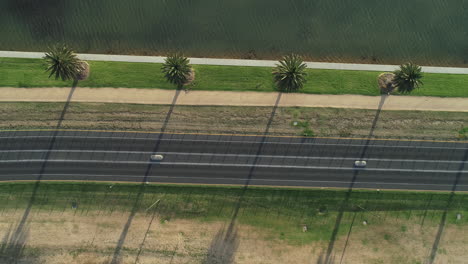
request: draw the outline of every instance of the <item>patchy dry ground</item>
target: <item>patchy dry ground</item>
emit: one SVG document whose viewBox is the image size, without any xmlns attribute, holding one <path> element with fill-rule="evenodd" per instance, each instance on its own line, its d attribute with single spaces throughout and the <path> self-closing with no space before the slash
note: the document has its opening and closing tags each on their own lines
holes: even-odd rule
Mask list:
<svg viewBox="0 0 468 264">
<path fill-rule="evenodd" d="M 344 137 L 368 137 L 376 115 L 376 111 L 371 110 L 287 107 L 277 109 L 268 131 L 272 135 L 294 135 Z M 273 107 L 234 107 L 212 106 L 176 106 L 168 120 L 166 132 L 185 132 L 259 134 L 264 133 L 272 113 Z M 169 112 L 169 106 L 95 103 L 71 103 L 65 112 L 64 119 L 60 128 L 65 129 L 92 129 L 117 130 L 159 131 Z M 456 140 L 459 136 L 459 131 L 464 127 L 468 127 L 468 113 L 458 112 L 381 111 L 378 117 L 373 135 L 377 138 L 441 139 Z M 51 129 L 56 128 L 57 122 L 64 109 L 64 103 L 0 103 L 0 129 L 29 129 L 34 128 Z"/>
<path fill-rule="evenodd" d="M 466 249 L 468 242 L 468 195 L 464 193 L 356 190 L 348 194 L 345 190 L 318 189 L 251 187 L 245 189 L 232 186 L 150 185 L 68 182 L 0 183 L 0 263 L 64 264 L 151 263 L 255 264 L 311 263 L 324 264 L 327 257 L 334 263 L 374 264 L 379 263 L 406 264 L 427 263 L 435 249 L 435 264 L 462 263 L 468 256 Z M 461 214 L 461 219 L 457 220 L 457 214 Z"/>
<path fill-rule="evenodd" d="M 280 239 L 271 239 L 267 230 L 240 224 L 234 231 L 233 235 L 226 239 L 228 224 L 224 222 L 202 222 L 194 220 L 175 220 L 165 221 L 156 216 L 152 220 L 152 215 L 137 214 L 128 231 L 119 263 L 237 263 L 242 264 L 267 263 L 324 263 L 328 241 L 318 241 L 303 245 L 294 245 Z M 78 263 L 94 264 L 110 263 L 123 228 L 128 218 L 128 213 L 119 213 L 111 215 L 98 215 L 91 212 L 86 215 L 68 212 L 33 212 L 25 227 L 26 234 L 23 263 L 45 263 L 49 264 Z M 403 220 L 397 217 L 387 217 L 385 221 L 363 225 L 361 213 L 350 213 L 344 217 L 352 218 L 356 215 L 354 225 L 348 241 L 346 235 L 340 236 L 334 246 L 333 263 L 351 263 L 424 263 L 428 256 L 437 229 L 436 225 L 421 226 L 415 219 Z M 435 263 L 461 263 L 468 258 L 468 253 L 465 249 L 468 242 L 466 226 L 452 224 L 446 227 Z M 5 237 L 8 231 L 15 230 L 15 225 L 22 215 L 22 210 L 2 212 L 0 224 L 0 237 Z M 310 229 L 306 232 L 315 232 Z"/>
</svg>

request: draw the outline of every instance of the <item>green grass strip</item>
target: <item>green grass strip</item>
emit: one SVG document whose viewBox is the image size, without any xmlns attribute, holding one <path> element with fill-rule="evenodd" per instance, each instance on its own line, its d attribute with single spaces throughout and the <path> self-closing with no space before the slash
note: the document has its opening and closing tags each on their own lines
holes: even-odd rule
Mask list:
<svg viewBox="0 0 468 264">
<path fill-rule="evenodd" d="M 270 92 L 275 91 L 271 73 L 272 68 L 264 67 L 229 66 L 194 65 L 196 76 L 195 82 L 188 88 L 194 90 L 223 91 L 251 91 Z M 91 69 L 91 74 L 88 80 L 79 82 L 80 87 L 113 87 L 174 89 L 176 88 L 165 80 L 160 69 L 162 64 L 148 63 L 138 63 L 90 61 Z M 315 94 L 344 94 L 379 95 L 377 84 L 377 77 L 380 72 L 363 71 L 328 70 L 308 69 L 307 82 L 301 92 Z M 71 81 L 66 82 L 49 79 L 45 72 L 42 60 L 38 59 L 0 58 L 0 87 L 71 87 Z M 420 96 L 459 97 L 468 97 L 468 75 L 425 73 L 423 78 L 424 86 L 410 95 Z"/>
<path fill-rule="evenodd" d="M 229 186 L 177 185 L 153 185 L 127 184 L 64 182 L 43 182 L 38 186 L 33 204 L 33 210 L 54 211 L 74 211 L 79 214 L 89 214 L 110 215 L 117 213 L 129 212 L 134 209 L 142 213 L 152 213 L 150 207 L 159 199 L 161 200 L 157 211 L 162 219 L 192 219 L 202 221 L 230 221 L 234 211 L 239 207 L 238 222 L 265 229 L 275 238 L 286 239 L 293 244 L 301 244 L 319 240 L 328 240 L 333 229 L 335 220 L 346 194 L 346 190 L 299 189 L 264 187 L 250 187 L 244 192 L 242 187 Z M 366 191 L 353 191 L 344 209 L 348 213 L 359 212 L 373 224 L 383 223 L 390 218 L 412 219 L 418 223 L 430 213 L 426 224 L 437 225 L 442 213 L 446 208 L 451 193 L 441 192 Z M 13 210 L 20 212 L 27 207 L 35 186 L 35 182 L 24 182 L 20 183 L 0 183 L 0 211 Z M 455 215 L 462 212 L 465 216 L 468 209 L 468 194 L 457 194 L 453 199 L 449 209 L 448 222 L 458 224 L 468 224 L 467 217 L 457 222 Z M 302 232 L 301 225 L 313 226 L 312 232 Z M 344 218 L 342 226 L 350 225 L 350 219 Z M 74 210 L 71 205 L 77 205 Z M 346 228 L 341 229 L 344 233 Z"/>
</svg>

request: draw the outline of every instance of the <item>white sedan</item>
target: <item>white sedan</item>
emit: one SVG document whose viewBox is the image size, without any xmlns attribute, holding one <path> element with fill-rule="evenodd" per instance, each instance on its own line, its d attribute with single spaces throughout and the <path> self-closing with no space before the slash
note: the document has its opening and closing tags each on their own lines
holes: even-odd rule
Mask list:
<svg viewBox="0 0 468 264">
<path fill-rule="evenodd" d="M 365 168 L 367 164 L 366 161 L 360 160 L 358 160 L 354 162 L 354 167 L 361 168 Z"/>
<path fill-rule="evenodd" d="M 162 161 L 164 158 L 164 156 L 159 154 L 154 154 L 150 156 L 150 159 L 153 161 Z"/>
</svg>

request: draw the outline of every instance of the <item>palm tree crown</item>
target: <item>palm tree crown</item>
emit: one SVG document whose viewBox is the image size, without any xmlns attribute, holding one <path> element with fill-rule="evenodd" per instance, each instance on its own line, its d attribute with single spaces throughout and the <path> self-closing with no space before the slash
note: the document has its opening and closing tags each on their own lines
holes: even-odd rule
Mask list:
<svg viewBox="0 0 468 264">
<path fill-rule="evenodd" d="M 46 72 L 50 72 L 49 78 L 55 74 L 55 79 L 61 78 L 63 81 L 68 80 L 73 80 L 77 78 L 77 76 L 81 70 L 81 62 L 76 55 L 71 49 L 64 45 L 58 45 L 50 48 L 43 58 L 47 64 Z"/>
<path fill-rule="evenodd" d="M 189 59 L 180 54 L 174 54 L 169 56 L 168 56 L 162 66 L 162 71 L 169 82 L 174 84 L 178 86 L 180 89 L 183 85 L 187 83 L 192 70 L 189 63 Z"/>
<path fill-rule="evenodd" d="M 402 93 L 408 93 L 412 92 L 415 88 L 419 88 L 419 86 L 423 84 L 421 80 L 423 76 L 421 71 L 421 67 L 410 62 L 400 66 L 400 68 L 394 71 L 395 77 L 394 75 L 393 82 L 395 87 L 399 89 L 397 90 Z"/>
<path fill-rule="evenodd" d="M 292 92 L 297 91 L 302 88 L 306 80 L 305 78 L 307 74 L 305 70 L 307 66 L 302 60 L 300 56 L 293 54 L 284 57 L 277 65 L 273 72 L 274 78 L 275 83 L 280 91 L 287 92 Z"/>
</svg>

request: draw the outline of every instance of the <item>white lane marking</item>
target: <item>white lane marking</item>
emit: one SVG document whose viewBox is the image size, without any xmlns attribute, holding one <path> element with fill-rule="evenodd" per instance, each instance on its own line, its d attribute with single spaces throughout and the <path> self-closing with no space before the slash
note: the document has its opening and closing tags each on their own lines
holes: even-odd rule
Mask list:
<svg viewBox="0 0 468 264">
<path fill-rule="evenodd" d="M 464 150 L 468 149 L 468 145 L 465 147 L 443 147 L 415 146 L 398 146 L 378 145 L 350 144 L 346 144 L 346 141 L 342 144 L 334 143 L 326 143 L 294 142 L 290 143 L 286 142 L 258 141 L 251 141 L 229 140 L 186 139 L 182 139 L 162 138 L 161 141 L 169 141 L 192 142 L 200 142 L 223 143 L 253 144 L 266 144 L 289 145 L 302 145 L 325 146 L 342 146 L 346 147 L 350 146 L 355 147 L 362 147 L 366 146 L 369 147 L 392 148 L 406 148 L 429 149 L 433 149 Z M 160 139 L 157 138 L 139 138 L 117 137 L 96 137 L 88 136 L 90 137 L 80 136 L 55 136 L 57 138 L 89 139 L 99 139 L 140 140 L 156 141 Z M 5 137 L 0 137 L 0 139 L 11 138 L 15 139 L 20 138 L 52 138 L 53 136 L 9 136 Z M 397 141 L 388 141 L 391 142 L 399 142 Z"/>
<path fill-rule="evenodd" d="M 344 167 L 322 166 L 310 166 L 288 165 L 275 165 L 253 164 L 245 164 L 223 163 L 206 163 L 184 162 L 165 162 L 137 161 L 124 161 L 102 160 L 73 160 L 57 159 L 53 160 L 35 159 L 24 159 L 22 160 L 0 160 L 0 163 L 20 163 L 33 162 L 74 163 L 90 163 L 113 164 L 147 164 L 162 165 L 197 166 L 239 167 L 279 168 L 300 169 L 313 169 L 336 170 L 354 170 L 377 171 L 410 172 L 435 173 L 468 173 L 468 170 L 434 170 L 412 169 L 402 169 L 380 168 L 362 168 Z"/>
<path fill-rule="evenodd" d="M 125 175 L 116 175 L 94 174 L 30 174 L 9 174 L 7 175 L 0 175 L 6 177 L 20 177 L 43 176 L 65 176 L 88 177 L 113 177 L 117 178 L 121 177 L 134 178 L 153 178 L 176 179 L 187 179 L 218 180 L 223 180 L 248 181 L 244 178 L 230 178 L 208 177 L 199 177 L 195 176 L 191 177 L 177 176 L 147 176 Z M 350 184 L 350 181 L 331 181 L 309 180 L 298 180 L 290 179 L 292 180 L 276 179 L 262 179 L 254 178 L 249 181 L 267 181 L 276 182 L 274 181 L 283 182 L 299 182 L 322 183 L 327 183 Z M 353 184 L 370 184 L 393 185 L 409 185 L 434 186 L 448 186 L 452 187 L 454 184 L 440 184 L 418 183 L 398 183 L 376 182 L 361 182 L 357 181 Z M 456 186 L 468 186 L 463 184 L 459 184 Z"/>
<path fill-rule="evenodd" d="M 171 155 L 194 156 L 203 156 L 226 157 L 252 157 L 269 158 L 292 159 L 305 159 L 332 160 L 358 160 L 362 158 L 357 157 L 353 158 L 341 157 L 327 157 L 305 156 L 295 156 L 273 155 L 264 155 L 242 154 L 213 153 L 200 153 L 178 152 L 162 152 L 158 151 L 157 154 Z M 145 154 L 150 155 L 154 152 L 140 151 L 117 151 L 95 150 L 52 150 L 40 149 L 38 150 L 0 150 L 0 153 L 19 153 L 26 152 L 24 153 L 37 152 L 35 153 L 44 152 L 74 153 L 104 153 L 127 154 Z M 386 159 L 370 158 L 366 158 L 365 161 L 378 161 L 401 162 L 413 162 L 436 163 L 468 163 L 468 161 L 437 160 L 426 160 L 404 159 Z"/>
</svg>

